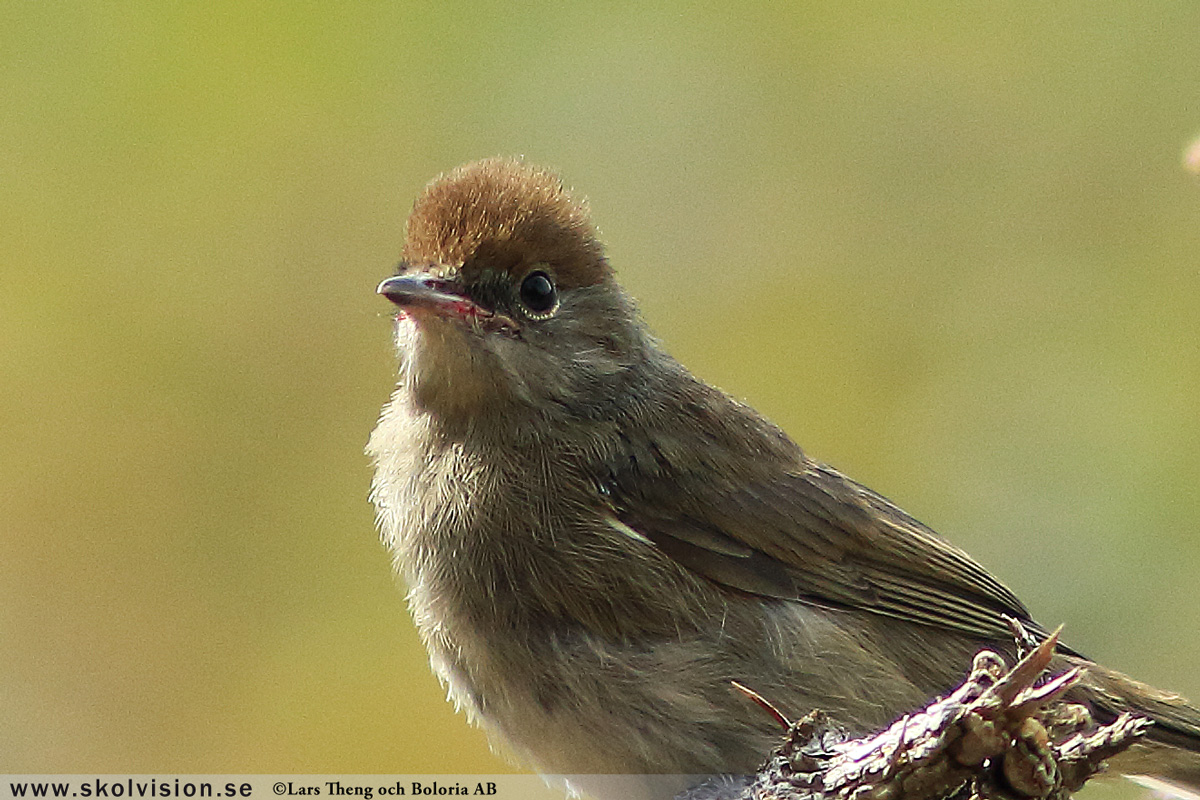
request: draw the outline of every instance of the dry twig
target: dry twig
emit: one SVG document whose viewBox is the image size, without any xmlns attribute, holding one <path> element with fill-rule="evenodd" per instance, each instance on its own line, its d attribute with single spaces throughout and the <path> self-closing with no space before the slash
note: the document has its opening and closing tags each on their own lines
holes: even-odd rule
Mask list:
<svg viewBox="0 0 1200 800">
<path fill-rule="evenodd" d="M 851 741 L 827 726 L 817 711 L 793 725 L 785 741 L 749 787 L 736 796 L 740 800 L 946 800 L 950 798 L 1028 798 L 1032 800 L 1064 800 L 1102 769 L 1105 760 L 1132 745 L 1150 723 L 1125 713 L 1108 725 L 1096 725 L 1084 706 L 1064 701 L 1063 696 L 1081 677 L 1078 668 L 1037 684 L 1050 663 L 1058 639 L 1057 632 L 1025 655 L 1011 671 L 999 655 L 987 650 L 978 653 L 968 678 L 953 692 L 875 735 Z"/>
</svg>

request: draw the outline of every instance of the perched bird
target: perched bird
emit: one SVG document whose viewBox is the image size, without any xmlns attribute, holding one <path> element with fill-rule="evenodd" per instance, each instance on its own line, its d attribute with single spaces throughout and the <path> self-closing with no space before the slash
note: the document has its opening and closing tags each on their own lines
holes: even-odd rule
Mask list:
<svg viewBox="0 0 1200 800">
<path fill-rule="evenodd" d="M 696 775 L 751 773 L 780 738 L 779 723 L 730 687 L 737 680 L 794 718 L 817 708 L 851 731 L 875 730 L 955 685 L 982 646 L 1013 653 L 1012 617 L 1037 636 L 1045 635 L 1013 593 L 962 551 L 873 491 L 808 457 L 779 427 L 692 374 L 663 350 L 617 282 L 584 206 L 551 173 L 516 160 L 492 159 L 466 165 L 432 181 L 414 205 L 399 268 L 377 291 L 396 305 L 399 381 L 367 445 L 375 466 L 372 496 L 382 534 L 408 587 L 410 607 L 433 664 L 455 702 L 498 743 L 542 773 L 575 775 L 572 786 L 598 797 L 670 797 Z M 1129 708 L 1155 721 L 1146 741 L 1119 768 L 1200 786 L 1200 711 L 1182 701 L 1066 652 L 1059 661 L 1089 666 L 1080 697 L 1102 721 Z M 613 790 L 604 774 L 655 776 Z"/>
</svg>

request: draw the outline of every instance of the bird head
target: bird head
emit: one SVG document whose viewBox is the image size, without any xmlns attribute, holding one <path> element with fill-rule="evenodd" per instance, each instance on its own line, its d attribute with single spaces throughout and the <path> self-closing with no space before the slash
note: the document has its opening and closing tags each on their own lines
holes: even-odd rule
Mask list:
<svg viewBox="0 0 1200 800">
<path fill-rule="evenodd" d="M 554 174 L 513 159 L 490 159 L 468 164 L 433 180 L 418 198 L 408 220 L 406 241 L 397 274 L 384 280 L 376 290 L 397 306 L 396 339 L 401 358 L 401 384 L 420 409 L 451 422 L 457 418 L 476 420 L 533 412 L 544 416 L 568 409 L 577 414 L 600 396 L 611 395 L 610 382 L 629 368 L 644 337 L 633 306 L 617 285 L 584 203 L 571 195 Z"/>
</svg>

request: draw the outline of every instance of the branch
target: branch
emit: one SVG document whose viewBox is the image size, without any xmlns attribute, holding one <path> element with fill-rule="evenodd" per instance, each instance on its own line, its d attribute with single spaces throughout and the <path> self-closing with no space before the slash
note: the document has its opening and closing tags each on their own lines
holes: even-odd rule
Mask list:
<svg viewBox="0 0 1200 800">
<path fill-rule="evenodd" d="M 1057 632 L 1023 657 L 1011 671 L 998 654 L 985 649 L 976 655 L 970 674 L 954 692 L 903 718 L 878 734 L 853 740 L 831 728 L 818 710 L 791 726 L 785 740 L 748 787 L 724 790 L 714 785 L 697 787 L 681 796 L 680 800 L 708 798 L 727 800 L 948 800 L 952 798 L 1064 800 L 1105 767 L 1103 761 L 1129 747 L 1150 726 L 1147 720 L 1123 713 L 1108 725 L 1096 725 L 1086 707 L 1064 700 L 1065 693 L 1081 679 L 1082 671 L 1078 668 L 1036 684 L 1050 664 L 1058 638 Z"/>
</svg>

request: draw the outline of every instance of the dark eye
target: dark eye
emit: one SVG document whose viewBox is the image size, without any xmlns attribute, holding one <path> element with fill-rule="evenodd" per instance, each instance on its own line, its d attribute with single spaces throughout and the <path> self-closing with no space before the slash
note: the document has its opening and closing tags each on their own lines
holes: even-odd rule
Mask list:
<svg viewBox="0 0 1200 800">
<path fill-rule="evenodd" d="M 525 307 L 535 315 L 549 314 L 555 308 L 557 301 L 557 295 L 555 287 L 549 276 L 543 271 L 534 271 L 524 278 L 520 287 L 520 298 Z"/>
</svg>

